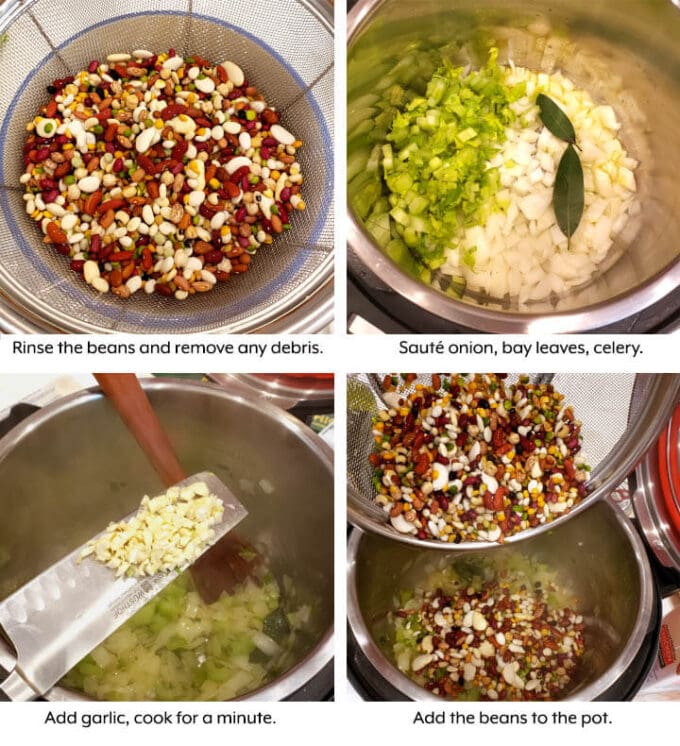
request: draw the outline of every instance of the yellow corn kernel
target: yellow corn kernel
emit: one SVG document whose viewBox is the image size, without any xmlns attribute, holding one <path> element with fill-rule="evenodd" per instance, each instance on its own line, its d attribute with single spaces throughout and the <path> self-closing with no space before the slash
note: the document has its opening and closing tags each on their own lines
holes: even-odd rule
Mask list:
<svg viewBox="0 0 680 746">
<path fill-rule="evenodd" d="M 224 224 L 220 229 L 220 234 L 221 236 L 225 236 L 229 234 L 230 232 L 230 230 L 228 226 L 224 226 Z"/>
<path fill-rule="evenodd" d="M 218 189 L 221 185 L 219 180 L 213 177 L 208 182 L 210 186 L 214 189 Z"/>
<path fill-rule="evenodd" d="M 162 129 L 164 125 L 164 123 L 162 119 L 158 119 L 154 120 L 154 125 L 156 129 Z"/>
</svg>

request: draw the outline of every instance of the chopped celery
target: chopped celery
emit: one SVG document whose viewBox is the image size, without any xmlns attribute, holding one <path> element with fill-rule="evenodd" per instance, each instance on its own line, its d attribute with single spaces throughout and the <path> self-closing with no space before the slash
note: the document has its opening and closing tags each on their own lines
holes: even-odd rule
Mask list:
<svg viewBox="0 0 680 746">
<path fill-rule="evenodd" d="M 372 235 L 375 240 L 381 247 L 385 247 L 391 239 L 390 230 L 390 218 L 388 213 L 384 213 L 379 215 L 373 214 L 368 218 L 365 224 L 366 230 Z"/>
<path fill-rule="evenodd" d="M 451 279 L 450 285 L 446 288 L 445 293 L 450 296 L 456 298 L 461 298 L 465 292 L 466 284 L 465 278 L 462 276 L 456 276 Z M 457 491 L 454 487 L 454 495 L 456 491 Z"/>
<path fill-rule="evenodd" d="M 77 689 L 96 699 L 116 701 L 143 700 L 223 700 L 238 696 L 261 686 L 295 663 L 293 652 L 306 632 L 306 622 L 291 628 L 282 605 L 279 585 L 271 574 L 264 572 L 258 583 L 250 579 L 212 604 L 205 604 L 196 591 L 188 573 L 184 573 L 73 668 L 62 680 L 63 685 Z M 250 657 L 264 641 L 269 641 L 269 654 L 259 661 Z M 309 621 L 309 607 L 301 607 L 305 614 L 299 618 Z M 295 596 L 294 588 L 291 584 L 287 596 Z"/>
<path fill-rule="evenodd" d="M 525 93 L 524 85 L 508 86 L 503 70 L 497 63 L 497 49 L 491 49 L 486 66 L 467 73 L 445 61 L 431 78 L 424 96 L 415 96 L 394 117 L 387 139 L 395 148 L 396 158 L 386 157 L 383 146 L 383 173 L 386 186 L 393 197 L 391 216 L 400 225 L 412 229 L 403 233 L 404 242 L 432 269 L 442 265 L 446 249 L 455 247 L 462 230 L 478 222 L 481 213 L 494 207 L 494 196 L 500 187 L 496 171 L 488 168 L 487 162 L 504 141 L 506 127 L 517 118 L 510 105 Z M 423 228 L 413 224 L 412 216 L 422 214 Z M 468 251 L 466 265 L 474 265 L 474 256 Z"/>
</svg>

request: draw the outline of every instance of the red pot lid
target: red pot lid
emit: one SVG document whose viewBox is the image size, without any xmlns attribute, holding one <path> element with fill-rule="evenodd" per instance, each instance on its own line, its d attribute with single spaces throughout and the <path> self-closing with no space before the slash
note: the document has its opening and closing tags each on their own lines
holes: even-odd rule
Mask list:
<svg viewBox="0 0 680 746">
<path fill-rule="evenodd" d="M 668 426 L 664 430 L 657 444 L 662 497 L 670 521 L 676 532 L 680 535 L 680 409 L 679 405 L 675 410 Z"/>
</svg>

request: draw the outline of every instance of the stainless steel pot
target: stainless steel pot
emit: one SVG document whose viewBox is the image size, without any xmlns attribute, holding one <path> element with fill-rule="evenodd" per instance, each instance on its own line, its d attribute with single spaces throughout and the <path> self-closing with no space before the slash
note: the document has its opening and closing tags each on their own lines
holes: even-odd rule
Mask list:
<svg viewBox="0 0 680 746">
<path fill-rule="evenodd" d="M 541 0 L 502 2 L 495 0 L 359 0 L 348 16 L 348 124 L 350 173 L 361 170 L 363 149 L 368 158 L 371 127 L 365 127 L 367 113 L 366 94 L 381 90 L 381 85 L 410 42 L 418 41 L 434 48 L 448 42 L 478 40 L 487 32 L 506 41 L 514 33 L 523 34 L 511 50 L 515 63 L 550 72 L 560 67 L 579 84 L 606 100 L 612 77 L 619 76 L 623 86 L 614 103 L 623 122 L 622 136 L 642 163 L 638 171 L 638 195 L 642 204 L 641 224 L 635 236 L 620 236 L 611 252 L 616 259 L 585 286 L 571 290 L 567 296 L 538 303 L 522 312 L 511 301 L 466 297 L 456 300 L 408 275 L 379 249 L 354 213 L 349 210 L 348 233 L 350 247 L 361 264 L 399 294 L 425 310 L 447 321 L 482 331 L 506 333 L 547 333 L 583 331 L 602 327 L 640 312 L 677 289 L 680 278 L 680 260 L 677 237 L 680 232 L 680 213 L 677 209 L 676 175 L 680 164 L 680 132 L 675 124 L 680 116 L 680 46 L 680 11 L 668 0 L 638 0 L 634 2 L 575 0 L 558 3 Z M 586 69 L 577 54 L 570 58 L 551 57 L 544 41 L 526 43 L 527 28 L 538 22 L 547 23 L 556 35 L 572 39 L 583 52 L 605 61 L 603 69 Z M 347 193 L 352 199 L 352 182 Z"/>
<path fill-rule="evenodd" d="M 656 597 L 653 578 L 642 541 L 630 522 L 620 510 L 607 502 L 601 502 L 558 529 L 535 537 L 522 544 L 500 548 L 493 556 L 502 566 L 503 558 L 521 554 L 547 564 L 578 597 L 586 625 L 585 636 L 586 652 L 577 681 L 563 699 L 572 700 L 618 699 L 622 690 L 622 683 L 639 663 L 640 652 L 646 655 L 645 640 L 650 634 L 654 636 Z M 395 593 L 413 586 L 414 563 L 421 568 L 429 559 L 439 562 L 442 554 L 432 550 L 420 550 L 376 536 L 354 531 L 348 545 L 348 616 L 351 630 L 361 651 L 372 667 L 375 675 L 390 683 L 394 699 L 431 700 L 440 701 L 438 697 L 422 688 L 399 671 L 391 655 L 389 642 L 382 648 L 378 640 L 383 632 L 385 615 L 392 607 Z"/>
<path fill-rule="evenodd" d="M 332 661 L 333 585 L 333 475 L 331 450 L 318 436 L 282 410 L 255 398 L 247 399 L 218 387 L 180 380 L 144 381 L 144 387 L 187 473 L 210 468 L 236 493 L 250 513 L 237 530 L 265 554 L 276 577 L 289 576 L 300 595 L 312 604 L 313 612 L 308 639 L 295 666 L 244 699 L 273 701 L 288 698 L 310 683 Z M 135 509 L 142 495 L 164 488 L 134 440 L 97 388 L 61 399 L 27 418 L 0 441 L 0 512 L 4 516 L 0 526 L 0 599 L 98 532 L 104 525 Z M 0 665 L 9 671 L 14 666 L 11 652 L 0 638 Z M 46 696 L 53 700 L 75 699 L 73 692 L 55 686 Z"/>
</svg>

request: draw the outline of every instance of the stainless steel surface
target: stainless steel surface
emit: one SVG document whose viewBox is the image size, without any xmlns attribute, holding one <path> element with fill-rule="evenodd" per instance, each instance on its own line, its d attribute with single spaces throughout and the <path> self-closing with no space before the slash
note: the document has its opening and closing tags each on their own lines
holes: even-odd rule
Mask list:
<svg viewBox="0 0 680 746">
<path fill-rule="evenodd" d="M 0 624 L 16 652 L 17 662 L 13 672 L 25 679 L 29 686 L 30 700 L 45 693 L 88 653 L 104 640 L 187 568 L 187 564 L 175 570 L 146 577 L 117 577 L 114 571 L 91 557 L 80 559 L 85 546 L 81 546 L 30 581 L 0 603 Z M 210 544 L 214 544 L 245 518 L 247 511 L 229 489 L 211 472 L 201 472 L 176 483 L 180 488 L 203 480 L 211 492 L 223 502 L 224 512 L 222 520 L 213 526 L 214 537 Z M 0 688 L 12 699 L 20 698 L 12 694 L 14 677 L 0 683 Z M 134 511 L 120 520 L 129 520 L 138 511 Z"/>
<path fill-rule="evenodd" d="M 6 3 L 0 10 L 0 34 L 7 31 L 7 41 L 0 46 L 0 62 L 13 71 L 0 80 L 0 278 L 0 328 L 14 333 L 43 331 L 179 333 L 198 332 L 318 332 L 331 321 L 333 306 L 333 28 L 331 7 L 322 0 L 235 1 L 226 6 L 218 0 L 133 0 L 121 3 L 109 1 L 79 5 L 70 0 L 35 0 Z M 68 268 L 68 262 L 44 246 L 39 229 L 25 213 L 18 179 L 23 169 L 20 155 L 26 126 L 46 97 L 45 86 L 54 79 L 83 69 L 92 58 L 141 47 L 162 51 L 174 46 L 183 55 L 193 51 L 218 62 L 228 56 L 242 63 L 250 81 L 282 112 L 284 124 L 305 142 L 299 157 L 305 178 L 304 196 L 307 209 L 295 212 L 292 229 L 256 255 L 250 271 L 184 303 L 169 303 L 159 296 L 140 296 L 124 301 L 111 294 L 98 295 Z"/>
<path fill-rule="evenodd" d="M 226 392 L 216 386 L 178 380 L 144 381 L 144 387 L 185 469 L 194 473 L 208 467 L 230 488 L 250 513 L 237 529 L 266 558 L 276 577 L 289 576 L 303 601 L 308 601 L 313 609 L 309 634 L 295 666 L 245 699 L 268 701 L 286 698 L 318 674 L 333 657 L 333 486 L 332 451 L 319 437 L 293 417 L 261 400 Z M 0 600 L 7 596 L 106 526 L 138 505 L 140 495 L 164 489 L 110 403 L 95 389 L 68 396 L 30 416 L 0 441 L 0 478 L 6 487 L 0 499 L 0 547 L 3 563 L 0 572 Z M 0 640 L 0 666 L 11 671 L 15 660 L 9 648 Z M 82 697 L 56 686 L 46 695 L 55 701 Z"/>
<path fill-rule="evenodd" d="M 515 544 L 564 524 L 615 489 L 635 468 L 663 428 L 677 399 L 680 388 L 680 376 L 668 374 L 641 374 L 555 373 L 552 382 L 556 390 L 564 394 L 568 403 L 572 404 L 576 417 L 582 421 L 582 452 L 593 469 L 590 476 L 587 497 L 569 512 L 550 522 L 505 538 L 505 543 Z M 454 545 L 435 540 L 420 540 L 410 535 L 398 533 L 387 521 L 387 514 L 374 503 L 375 492 L 371 480 L 373 469 L 367 457 L 373 451 L 372 416 L 387 406 L 382 398 L 381 383 L 384 374 L 357 374 L 348 378 L 347 451 L 348 518 L 354 525 L 404 543 L 448 551 L 500 548 L 499 544 L 491 542 L 464 542 Z M 428 383 L 431 376 L 420 374 L 419 382 Z M 551 374 L 532 374 L 533 380 Z"/>
<path fill-rule="evenodd" d="M 480 58 L 487 52 L 479 42 L 486 32 L 499 41 L 502 55 L 511 56 L 516 63 L 549 72 L 560 69 L 604 102 L 613 95 L 608 90 L 615 75 L 623 82 L 612 103 L 623 121 L 622 138 L 641 163 L 637 174 L 642 211 L 641 226 L 634 236 L 622 234 L 611 253 L 615 260 L 585 286 L 521 311 L 509 300 L 453 299 L 406 274 L 377 247 L 350 209 L 348 217 L 348 245 L 360 261 L 393 290 L 421 308 L 452 323 L 484 331 L 508 333 L 553 333 L 596 329 L 633 315 L 677 290 L 680 280 L 678 191 L 675 185 L 680 153 L 680 132 L 674 124 L 680 117 L 680 49 L 676 43 L 680 32 L 680 12 L 666 0 L 639 0 L 623 3 L 612 0 L 571 0 L 557 4 L 541 0 L 502 2 L 495 0 L 421 0 L 415 3 L 398 0 L 360 0 L 348 15 L 348 137 L 360 125 L 367 108 L 352 107 L 364 94 L 381 90 L 382 82 L 408 43 L 417 40 L 432 48 L 454 41 L 473 41 L 464 50 L 474 49 Z M 601 60 L 603 65 L 591 68 L 581 63 L 579 54 L 557 58 L 550 44 L 533 42 L 526 26 L 539 21 L 547 21 L 559 36 L 573 39 L 580 50 Z M 364 144 L 361 137 L 350 149 L 350 160 Z M 635 111 L 648 115 L 650 120 L 636 121 Z"/>
<path fill-rule="evenodd" d="M 643 460 L 629 479 L 634 510 L 648 544 L 661 564 L 680 571 L 680 537 L 669 515 L 668 509 L 663 498 L 658 448 L 656 444 L 651 447 Z M 670 421 L 667 426 L 668 437 L 667 448 L 667 460 L 680 458 L 680 444 L 671 437 L 671 426 Z M 673 487 L 672 478 L 669 473 L 668 478 L 672 489 Z"/>
<path fill-rule="evenodd" d="M 300 403 L 311 404 L 318 403 L 320 412 L 325 408 L 332 408 L 334 397 L 333 379 L 309 379 L 291 378 L 283 374 L 248 374 L 210 373 L 209 378 L 230 390 L 240 390 L 243 394 L 259 395 L 271 403 L 284 409 L 290 410 Z"/>
<path fill-rule="evenodd" d="M 521 554 L 544 563 L 557 574 L 557 582 L 573 590 L 579 600 L 579 610 L 585 621 L 585 654 L 573 687 L 565 695 L 564 699 L 581 701 L 606 698 L 608 689 L 626 673 L 650 628 L 654 601 L 653 580 L 643 544 L 627 518 L 613 505 L 603 501 L 560 528 L 532 538 L 520 546 L 505 546 L 492 556 L 502 568 L 504 559 Z M 388 642 L 383 648 L 378 641 L 386 634 L 386 614 L 394 605 L 394 595 L 415 586 L 427 565 L 441 563 L 441 553 L 411 547 L 354 530 L 348 545 L 348 615 L 350 626 L 359 646 L 377 673 L 410 699 L 442 701 L 438 697 L 417 685 L 397 669 Z M 458 555 L 451 554 L 450 559 L 454 563 Z"/>
</svg>

